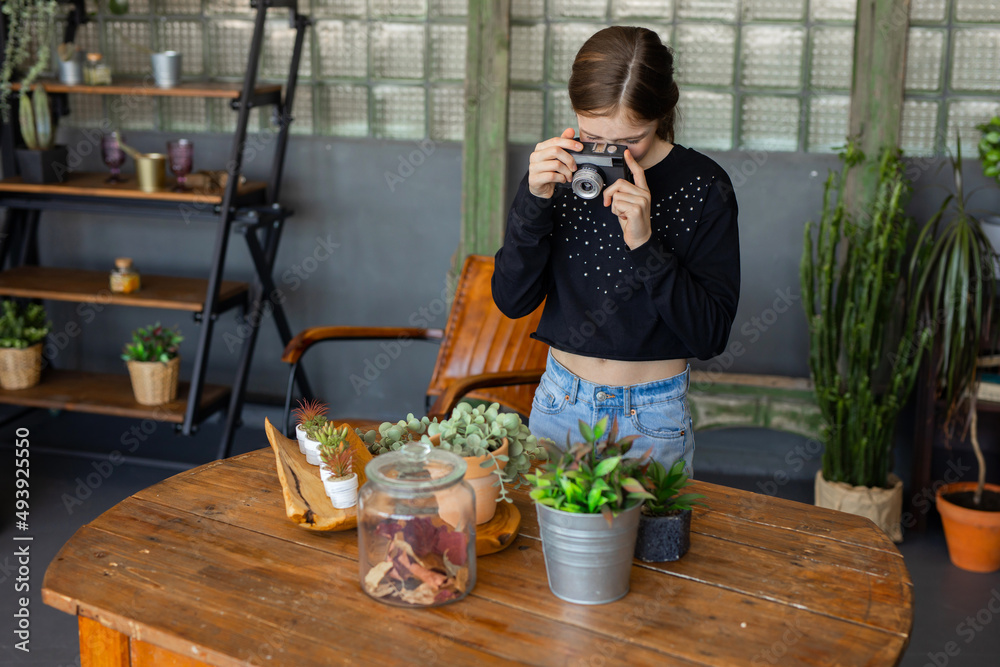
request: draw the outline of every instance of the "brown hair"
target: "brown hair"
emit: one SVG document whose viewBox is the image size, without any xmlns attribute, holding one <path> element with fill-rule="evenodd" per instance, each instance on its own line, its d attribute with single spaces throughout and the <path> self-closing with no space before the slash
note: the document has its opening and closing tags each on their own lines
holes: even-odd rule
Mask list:
<svg viewBox="0 0 1000 667">
<path fill-rule="evenodd" d="M 612 116 L 622 111 L 634 121 L 659 121 L 657 136 L 670 142 L 674 141 L 674 123 L 679 92 L 673 77 L 673 54 L 654 31 L 639 27 L 613 26 L 602 30 L 590 37 L 577 53 L 568 86 L 570 101 L 575 111 L 594 116 Z"/>
</svg>

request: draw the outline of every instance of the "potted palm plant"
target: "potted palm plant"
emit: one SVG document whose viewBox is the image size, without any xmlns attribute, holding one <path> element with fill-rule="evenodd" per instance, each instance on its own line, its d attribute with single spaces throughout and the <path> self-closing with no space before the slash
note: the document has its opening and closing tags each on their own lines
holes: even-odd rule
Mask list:
<svg viewBox="0 0 1000 667">
<path fill-rule="evenodd" d="M 131 343 L 126 344 L 121 358 L 126 361 L 136 401 L 143 405 L 159 405 L 174 400 L 177 394 L 180 361 L 179 352 L 179 345 L 183 338 L 177 328 L 166 328 L 157 323 L 150 326 L 133 331 Z"/>
<path fill-rule="evenodd" d="M 958 429 L 963 437 L 969 435 L 978 464 L 978 481 L 943 485 L 936 493 L 936 505 L 942 517 L 950 558 L 960 568 L 980 572 L 990 572 L 1000 569 L 1000 486 L 985 483 L 986 467 L 978 436 L 976 394 L 979 351 L 986 340 L 995 348 L 996 333 L 992 325 L 996 291 L 993 269 L 997 254 L 977 217 L 970 212 L 963 189 L 961 158 L 961 144 L 959 139 L 957 157 L 951 161 L 955 192 L 949 194 L 923 228 L 919 242 L 932 243 L 930 258 L 919 283 L 927 316 L 939 324 L 932 360 L 932 379 L 937 397 L 943 400 L 945 413 L 942 426 L 950 440 Z"/>
<path fill-rule="evenodd" d="M 682 459 L 675 462 L 668 471 L 659 461 L 651 460 L 640 477 L 640 482 L 651 495 L 643 504 L 640 516 L 635 552 L 635 557 L 645 562 L 661 562 L 678 560 L 689 550 L 692 505 L 704 505 L 699 500 L 705 497 L 701 494 L 681 492 L 690 482 L 685 470 L 685 463 Z"/>
<path fill-rule="evenodd" d="M 560 599 L 579 604 L 601 604 L 613 601 L 627 595 L 642 502 L 652 496 L 637 479 L 650 452 L 639 458 L 625 458 L 636 436 L 629 436 L 618 440 L 616 423 L 608 430 L 606 416 L 591 429 L 582 419 L 579 424 L 584 441 L 567 447 L 565 453 L 543 465 L 527 477 L 533 488 L 529 495 L 535 502 L 550 590 Z"/>
<path fill-rule="evenodd" d="M 331 422 L 319 428 L 317 435 L 321 444 L 319 450 L 322 463 L 320 470 L 325 489 L 335 509 L 347 509 L 357 504 L 358 490 L 358 476 L 353 470 L 353 461 L 354 453 L 347 438 L 348 428 L 346 424 L 337 429 Z"/>
<path fill-rule="evenodd" d="M 896 418 L 915 382 L 921 356 L 932 340 L 931 328 L 918 323 L 919 295 L 915 283 L 926 261 L 927 247 L 917 247 L 907 275 L 907 249 L 916 231 L 915 223 L 902 213 L 909 189 L 897 148 L 884 149 L 876 162 L 866 162 L 862 153 L 851 142 L 841 155 L 844 165 L 840 174 L 830 173 L 825 188 L 820 224 L 806 223 L 801 268 L 801 283 L 810 336 L 809 366 L 824 424 L 825 451 L 815 482 L 816 504 L 869 517 L 895 541 L 901 541 L 902 481 L 890 472 Z M 876 188 L 871 200 L 856 208 L 863 213 L 854 217 L 845 201 L 844 186 L 849 170 L 863 167 L 876 170 Z"/>
<path fill-rule="evenodd" d="M 14 300 L 4 300 L 0 306 L 0 387 L 10 390 L 23 389 L 37 385 L 40 379 L 42 364 L 42 342 L 51 328 L 51 323 L 47 320 L 44 308 L 39 304 L 30 303 L 22 308 Z"/>
</svg>

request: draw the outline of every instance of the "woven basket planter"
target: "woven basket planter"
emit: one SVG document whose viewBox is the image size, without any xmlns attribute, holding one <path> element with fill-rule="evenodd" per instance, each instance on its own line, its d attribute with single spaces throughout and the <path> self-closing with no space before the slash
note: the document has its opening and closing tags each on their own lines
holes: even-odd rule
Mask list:
<svg viewBox="0 0 1000 667">
<path fill-rule="evenodd" d="M 176 399 L 178 386 L 180 358 L 176 357 L 167 362 L 153 362 L 127 361 L 128 368 L 136 401 L 144 405 L 159 405 Z"/>
<path fill-rule="evenodd" d="M 40 379 L 42 362 L 42 343 L 38 343 L 27 348 L 20 349 L 14 348 L 0 348 L 0 387 L 6 390 L 14 390 L 28 388 L 38 384 Z"/>
</svg>

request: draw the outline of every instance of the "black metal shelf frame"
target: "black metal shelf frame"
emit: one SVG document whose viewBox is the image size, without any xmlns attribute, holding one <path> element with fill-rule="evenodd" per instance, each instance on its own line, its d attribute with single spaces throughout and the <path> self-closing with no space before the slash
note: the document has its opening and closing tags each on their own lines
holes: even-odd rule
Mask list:
<svg viewBox="0 0 1000 667">
<path fill-rule="evenodd" d="M 186 219 L 216 221 L 217 227 L 203 310 L 194 317 L 200 326 L 184 419 L 178 430 L 186 436 L 195 433 L 199 423 L 209 416 L 199 408 L 208 365 L 213 327 L 219 313 L 234 305 L 219 299 L 230 233 L 237 231 L 244 237 L 255 270 L 248 301 L 242 304 L 251 331 L 244 341 L 232 387 L 224 430 L 217 453 L 219 459 L 229 455 L 244 403 L 246 385 L 264 309 L 268 308 L 284 345 L 292 339 L 292 332 L 281 303 L 267 302 L 267 295 L 274 293 L 273 268 L 284 223 L 294 212 L 278 203 L 304 37 L 312 19 L 299 13 L 296 0 L 250 1 L 256 13 L 246 72 L 240 97 L 231 104 L 238 116 L 227 165 L 228 177 L 220 205 L 182 207 Z M 7 208 L 0 237 L 0 267 L 38 264 L 38 224 L 42 210 L 177 217 L 180 213 L 178 202 L 93 196 L 0 192 L 0 206 Z M 273 105 L 279 127 L 269 176 L 260 205 L 236 205 L 250 111 L 254 106 Z M 268 8 L 287 8 L 291 26 L 297 31 L 283 94 L 254 94 Z M 13 149 L 18 144 L 15 116 L 7 123 L 0 121 L 0 140 L 3 144 L 2 161 L 4 176 L 18 174 Z M 295 378 L 304 397 L 311 398 L 313 393 L 301 368 Z M 0 66 L 7 32 L 5 17 L 0 13 Z M 57 101 L 56 108 L 67 108 L 65 99 Z"/>
</svg>

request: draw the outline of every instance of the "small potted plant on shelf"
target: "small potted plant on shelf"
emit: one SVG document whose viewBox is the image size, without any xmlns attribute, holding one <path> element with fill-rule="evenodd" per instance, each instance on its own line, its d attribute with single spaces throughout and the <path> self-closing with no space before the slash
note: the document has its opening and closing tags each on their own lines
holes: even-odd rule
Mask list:
<svg viewBox="0 0 1000 667">
<path fill-rule="evenodd" d="M 132 342 L 125 345 L 122 359 L 126 361 L 136 401 L 143 405 L 159 405 L 174 400 L 177 394 L 180 361 L 179 352 L 179 345 L 183 338 L 177 328 L 166 328 L 157 323 L 145 328 L 137 328 L 132 335 Z"/>
<path fill-rule="evenodd" d="M 40 184 L 61 182 L 67 170 L 67 146 L 55 146 L 55 117 L 52 112 L 47 92 L 42 84 L 36 84 L 32 93 L 25 92 L 20 96 L 19 111 L 19 121 L 20 129 L 26 148 L 16 150 L 19 171 L 24 183 Z"/>
<path fill-rule="evenodd" d="M 566 601 L 582 604 L 601 604 L 616 600 L 627 594 L 642 502 L 653 497 L 638 479 L 649 451 L 639 459 L 626 457 L 636 436 L 629 436 L 618 440 L 616 423 L 607 431 L 607 418 L 603 418 L 592 429 L 581 420 L 579 426 L 584 442 L 573 444 L 559 457 L 545 464 L 527 478 L 534 488 L 529 494 L 535 501 L 549 585 L 553 594 Z"/>
<path fill-rule="evenodd" d="M 51 328 L 51 323 L 47 320 L 44 308 L 39 304 L 30 303 L 22 308 L 14 300 L 4 300 L 0 309 L 0 387 L 9 390 L 24 389 L 39 384 L 42 364 L 42 342 Z"/>
<path fill-rule="evenodd" d="M 305 401 L 300 399 L 299 407 L 292 411 L 297 421 L 295 431 L 300 451 L 303 455 L 307 454 L 306 442 L 308 438 L 307 431 L 318 429 L 327 423 L 328 406 L 317 400 Z"/>
<path fill-rule="evenodd" d="M 685 470 L 685 463 L 683 459 L 675 462 L 669 471 L 657 460 L 650 461 L 640 478 L 641 483 L 651 495 L 642 506 L 639 522 L 635 553 L 635 557 L 646 562 L 674 561 L 679 559 L 689 550 L 692 505 L 704 505 L 697 501 L 705 497 L 699 493 L 680 493 L 690 482 Z"/>
<path fill-rule="evenodd" d="M 358 493 L 358 476 L 353 470 L 353 461 L 354 453 L 347 438 L 349 428 L 346 424 L 337 429 L 331 422 L 318 429 L 317 433 L 320 443 L 319 451 L 322 463 L 320 470 L 325 489 L 335 509 L 346 509 L 356 505 Z"/>
<path fill-rule="evenodd" d="M 931 257 L 919 284 L 924 300 L 925 316 L 938 327 L 932 359 L 932 378 L 936 397 L 943 399 L 945 415 L 941 426 L 950 440 L 958 427 L 963 438 L 968 433 L 978 464 L 978 482 L 959 482 L 942 486 L 936 493 L 936 505 L 942 517 L 949 554 L 953 564 L 963 569 L 980 572 L 991 572 L 1000 569 L 1000 486 L 985 483 L 986 467 L 978 436 L 977 412 L 978 360 L 984 343 L 995 349 L 997 331 L 993 326 L 993 308 L 996 296 L 994 266 L 997 255 L 979 219 L 970 212 L 963 189 L 961 165 L 961 144 L 959 139 L 957 157 L 951 161 L 955 190 L 947 196 L 921 232 L 921 238 L 932 244 Z"/>
<path fill-rule="evenodd" d="M 467 402 L 460 402 L 447 419 L 441 421 L 424 417 L 418 420 L 412 414 L 395 424 L 387 422 L 382 424 L 377 432 L 359 433 L 373 455 L 397 450 L 410 441 L 421 440 L 462 457 L 467 465 L 465 479 L 474 489 L 476 497 L 476 517 L 477 525 L 490 521 L 495 514 L 497 501 L 513 502 L 508 493 L 508 484 L 518 489 L 533 460 L 544 460 L 548 455 L 516 413 L 501 413 L 499 404 L 473 406 Z"/>
</svg>

